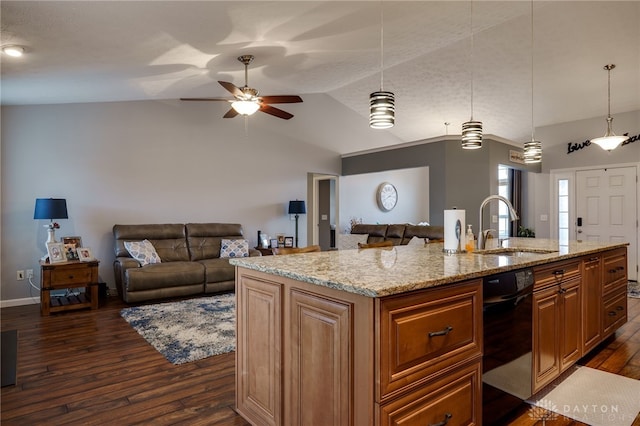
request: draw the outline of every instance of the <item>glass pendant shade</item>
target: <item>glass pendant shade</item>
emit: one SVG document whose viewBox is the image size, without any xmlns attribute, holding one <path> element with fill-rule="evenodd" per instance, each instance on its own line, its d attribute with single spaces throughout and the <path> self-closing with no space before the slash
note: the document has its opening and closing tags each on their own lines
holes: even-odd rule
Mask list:
<svg viewBox="0 0 640 426">
<path fill-rule="evenodd" d="M 249 101 L 233 101 L 232 104 L 232 108 L 240 114 L 243 115 L 251 115 L 255 113 L 260 107 L 259 102 Z"/>
<path fill-rule="evenodd" d="M 618 147 L 623 142 L 628 139 L 626 136 L 618 136 L 613 132 L 612 125 L 613 118 L 611 116 L 611 110 L 610 106 L 611 102 L 611 92 L 610 71 L 617 66 L 614 64 L 608 64 L 603 67 L 608 72 L 608 106 L 607 127 L 607 131 L 603 137 L 591 139 L 591 142 L 596 144 L 605 150 L 610 151 Z"/>
<path fill-rule="evenodd" d="M 605 150 L 610 151 L 616 148 L 623 142 L 628 138 L 625 136 L 616 136 L 612 129 L 612 124 L 613 118 L 609 116 L 607 119 L 607 129 L 606 134 L 602 137 L 591 139 L 591 142 L 596 144 Z"/>
<path fill-rule="evenodd" d="M 524 147 L 524 163 L 529 164 L 537 163 L 541 162 L 542 154 L 542 146 L 540 141 L 534 140 L 532 137 L 532 140 L 528 142 L 525 142 Z"/>
<path fill-rule="evenodd" d="M 472 120 L 462 124 L 462 149 L 477 149 L 482 147 L 483 126 L 482 122 Z"/>
<path fill-rule="evenodd" d="M 369 124 L 372 129 L 385 129 L 393 127 L 395 122 L 395 98 L 393 92 L 383 91 L 378 91 L 370 94 L 370 115 Z"/>
</svg>

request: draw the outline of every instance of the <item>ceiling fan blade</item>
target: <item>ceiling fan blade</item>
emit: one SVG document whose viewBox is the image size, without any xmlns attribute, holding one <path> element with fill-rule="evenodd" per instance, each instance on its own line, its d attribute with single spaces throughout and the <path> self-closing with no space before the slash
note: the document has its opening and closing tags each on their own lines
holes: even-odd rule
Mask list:
<svg viewBox="0 0 640 426">
<path fill-rule="evenodd" d="M 225 118 L 232 118 L 238 115 L 238 112 L 233 108 L 232 108 L 222 117 Z"/>
<path fill-rule="evenodd" d="M 185 101 L 222 101 L 231 102 L 231 100 L 223 98 L 180 98 L 180 100 Z"/>
<path fill-rule="evenodd" d="M 232 94 L 237 97 L 242 97 L 244 94 L 240 89 L 230 82 L 219 81 L 217 82 L 221 85 L 228 91 Z"/>
<path fill-rule="evenodd" d="M 303 102 L 302 97 L 295 95 L 278 95 L 274 96 L 261 96 L 260 98 L 263 102 L 267 104 L 288 103 L 298 103 Z"/>
<path fill-rule="evenodd" d="M 271 105 L 262 104 L 260 108 L 260 111 L 264 112 L 271 115 L 287 120 L 293 117 L 293 115 L 287 112 L 277 108 L 270 106 Z"/>
</svg>

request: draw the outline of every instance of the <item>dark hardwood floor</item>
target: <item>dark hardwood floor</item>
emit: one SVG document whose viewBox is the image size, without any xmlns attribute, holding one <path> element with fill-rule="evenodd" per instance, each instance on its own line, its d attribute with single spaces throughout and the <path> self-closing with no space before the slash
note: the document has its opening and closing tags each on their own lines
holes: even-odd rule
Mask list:
<svg viewBox="0 0 640 426">
<path fill-rule="evenodd" d="M 1 388 L 0 421 L 3 425 L 102 425 L 106 424 L 201 425 L 248 425 L 233 409 L 235 393 L 235 365 L 234 352 L 177 366 L 170 363 L 141 337 L 120 317 L 119 312 L 126 305 L 113 296 L 98 309 L 54 314 L 49 317 L 40 317 L 38 304 L 1 309 L 1 330 L 18 329 L 18 385 Z M 629 299 L 629 322 L 595 351 L 580 362 L 584 365 L 640 380 L 640 299 Z M 542 425 L 542 421 L 533 420 L 524 409 L 510 424 L 515 425 Z M 563 418 L 547 424 L 560 425 L 576 425 L 581 423 Z M 640 415 L 633 425 L 640 426 Z"/>
</svg>

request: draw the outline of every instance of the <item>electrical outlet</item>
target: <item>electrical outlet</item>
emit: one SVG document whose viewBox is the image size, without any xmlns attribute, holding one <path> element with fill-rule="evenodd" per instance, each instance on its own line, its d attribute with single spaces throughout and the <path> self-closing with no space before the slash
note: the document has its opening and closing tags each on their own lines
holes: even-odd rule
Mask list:
<svg viewBox="0 0 640 426">
<path fill-rule="evenodd" d="M 26 275 L 27 279 L 29 279 L 33 278 L 33 269 L 27 269 L 26 271 Z"/>
<path fill-rule="evenodd" d="M 17 273 L 17 280 L 24 280 L 24 270 L 18 270 Z"/>
</svg>

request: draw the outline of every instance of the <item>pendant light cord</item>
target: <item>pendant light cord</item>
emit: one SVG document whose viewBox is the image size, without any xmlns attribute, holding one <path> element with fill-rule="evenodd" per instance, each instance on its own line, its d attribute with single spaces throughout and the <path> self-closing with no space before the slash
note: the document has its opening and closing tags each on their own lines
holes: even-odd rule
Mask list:
<svg viewBox="0 0 640 426">
<path fill-rule="evenodd" d="M 383 55 L 384 49 L 384 21 L 383 8 L 383 4 L 382 0 L 380 2 L 380 66 L 381 70 L 380 77 L 380 91 L 383 91 L 383 83 L 384 63 L 384 59 Z"/>
<path fill-rule="evenodd" d="M 613 67 L 609 65 L 608 64 L 606 68 L 608 72 L 608 118 L 611 118 L 610 107 L 610 95 L 611 91 L 610 84 L 610 72 L 612 68 Z"/>
<path fill-rule="evenodd" d="M 533 141 L 535 140 L 534 121 L 534 13 L 533 0 L 531 0 L 531 62 L 531 136 L 532 136 L 531 140 Z"/>
<path fill-rule="evenodd" d="M 473 115 L 474 93 L 474 56 L 473 52 L 474 48 L 474 43 L 473 20 L 473 0 L 470 0 L 470 33 L 471 43 L 470 54 L 470 58 L 471 90 L 471 121 L 473 121 Z"/>
</svg>

